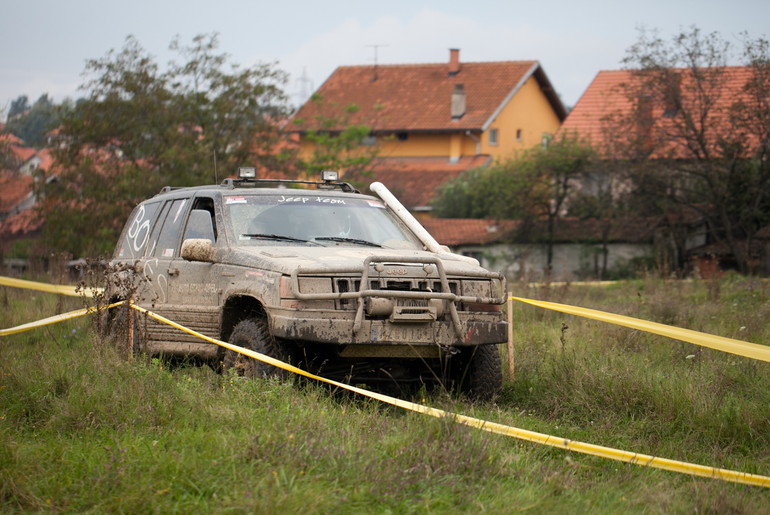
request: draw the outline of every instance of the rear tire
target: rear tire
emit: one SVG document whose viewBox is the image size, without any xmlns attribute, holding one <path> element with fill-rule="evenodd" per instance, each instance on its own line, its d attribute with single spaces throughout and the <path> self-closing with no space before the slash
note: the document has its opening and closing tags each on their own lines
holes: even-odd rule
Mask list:
<svg viewBox="0 0 770 515">
<path fill-rule="evenodd" d="M 287 356 L 269 332 L 266 319 L 261 318 L 243 320 L 236 325 L 229 340 L 230 343 L 268 356 L 283 361 L 287 361 Z M 231 371 L 236 376 L 249 378 L 264 377 L 278 377 L 284 379 L 288 377 L 288 372 L 240 353 L 227 349 L 222 360 L 223 372 Z"/>
</svg>

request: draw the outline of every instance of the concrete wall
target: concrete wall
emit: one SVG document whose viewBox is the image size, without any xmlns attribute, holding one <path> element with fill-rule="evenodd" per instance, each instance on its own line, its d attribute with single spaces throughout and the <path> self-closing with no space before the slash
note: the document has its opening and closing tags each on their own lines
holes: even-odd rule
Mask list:
<svg viewBox="0 0 770 515">
<path fill-rule="evenodd" d="M 480 260 L 482 265 L 490 270 L 503 272 L 511 280 L 541 281 L 546 277 L 547 247 L 542 244 L 501 244 L 486 246 L 462 246 L 452 249 L 456 252 L 475 257 Z M 598 279 L 602 264 L 601 245 L 587 244 L 555 244 L 553 251 L 553 266 L 551 281 L 568 281 Z M 609 273 L 617 272 L 628 266 L 631 260 L 637 258 L 651 258 L 653 254 L 653 244 L 638 244 L 614 243 L 608 245 L 608 258 L 607 269 Z"/>
</svg>

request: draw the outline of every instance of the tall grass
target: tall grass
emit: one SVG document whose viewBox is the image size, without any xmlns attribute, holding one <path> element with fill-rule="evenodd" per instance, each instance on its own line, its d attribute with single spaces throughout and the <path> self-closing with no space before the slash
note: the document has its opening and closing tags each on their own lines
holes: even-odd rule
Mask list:
<svg viewBox="0 0 770 515">
<path fill-rule="evenodd" d="M 447 419 L 434 419 L 329 391 L 316 385 L 270 380 L 249 381 L 215 374 L 211 369 L 142 358 L 127 361 L 92 332 L 87 318 L 0 339 L 0 510 L 7 511 L 154 513 L 229 512 L 379 513 L 532 512 L 766 512 L 770 507 L 769 490 L 652 470 L 507 439 L 458 426 Z M 435 394 L 417 399 L 454 411 L 574 439 L 705 464 L 770 475 L 770 365 L 650 335 L 515 304 L 516 374 L 495 404 L 476 404 Z M 769 342 L 770 289 L 767 284 L 731 275 L 718 283 L 670 283 L 650 278 L 601 289 L 568 287 L 519 291 L 515 294 L 606 310 L 761 343 Z M 0 327 L 8 327 L 80 306 L 78 300 L 19 290 L 1 289 Z"/>
</svg>

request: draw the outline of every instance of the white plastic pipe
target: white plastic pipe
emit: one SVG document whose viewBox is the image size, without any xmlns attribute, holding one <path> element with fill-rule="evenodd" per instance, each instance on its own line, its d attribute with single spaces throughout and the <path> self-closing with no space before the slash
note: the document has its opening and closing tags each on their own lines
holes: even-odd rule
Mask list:
<svg viewBox="0 0 770 515">
<path fill-rule="evenodd" d="M 370 190 L 378 195 L 384 201 L 421 241 L 429 251 L 436 253 L 449 253 L 446 249 L 441 246 L 419 222 L 381 182 L 375 182 L 370 185 Z"/>
</svg>

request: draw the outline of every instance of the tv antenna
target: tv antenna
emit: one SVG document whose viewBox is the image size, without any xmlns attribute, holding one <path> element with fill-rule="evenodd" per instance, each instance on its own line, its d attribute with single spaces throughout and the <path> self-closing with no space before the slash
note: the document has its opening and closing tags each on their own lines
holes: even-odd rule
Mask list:
<svg viewBox="0 0 770 515">
<path fill-rule="evenodd" d="M 300 97 L 300 103 L 305 101 L 312 94 L 313 86 L 313 81 L 309 78 L 307 74 L 306 67 L 303 67 L 302 77 L 297 78 L 295 82 L 299 84 L 300 88 L 298 93 Z"/>
<path fill-rule="evenodd" d="M 385 44 L 372 44 L 370 45 L 366 45 L 366 47 L 371 47 L 374 51 L 374 67 L 373 72 L 372 81 L 376 81 L 378 78 L 378 49 L 381 47 L 385 47 L 390 46 Z"/>
</svg>

